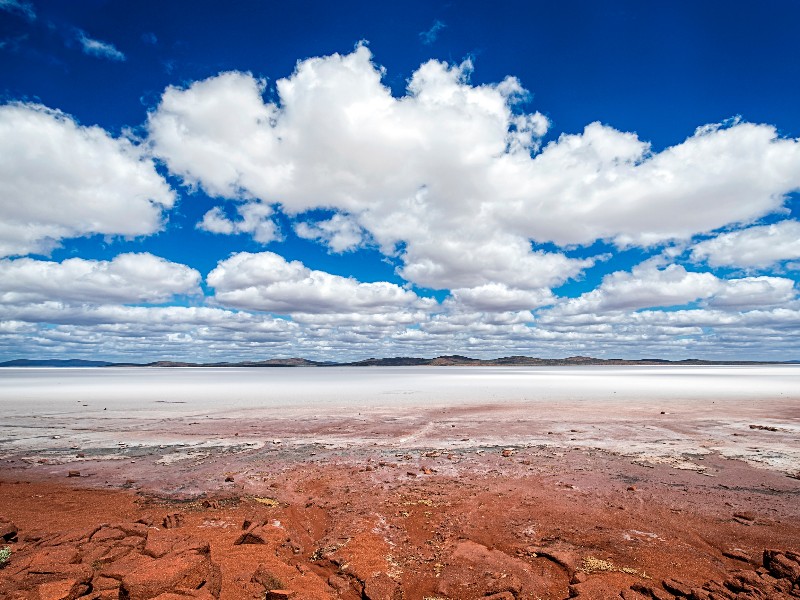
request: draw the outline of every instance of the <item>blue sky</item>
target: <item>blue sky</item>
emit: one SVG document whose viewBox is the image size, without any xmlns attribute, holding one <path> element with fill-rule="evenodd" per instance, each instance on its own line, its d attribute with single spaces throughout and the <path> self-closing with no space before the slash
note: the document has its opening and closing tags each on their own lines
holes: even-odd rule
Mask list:
<svg viewBox="0 0 800 600">
<path fill-rule="evenodd" d="M 800 147 L 800 74 L 794 30 L 800 10 L 796 2 L 738 3 L 685 2 L 447 3 L 183 2 L 51 2 L 0 0 L 0 357 L 220 360 L 297 356 L 331 359 L 458 353 L 486 357 L 507 355 L 762 359 L 799 359 Z"/>
</svg>

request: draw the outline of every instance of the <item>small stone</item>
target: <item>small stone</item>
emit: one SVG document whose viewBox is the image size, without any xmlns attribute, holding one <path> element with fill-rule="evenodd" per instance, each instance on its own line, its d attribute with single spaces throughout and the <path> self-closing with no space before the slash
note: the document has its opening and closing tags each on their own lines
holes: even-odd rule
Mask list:
<svg viewBox="0 0 800 600">
<path fill-rule="evenodd" d="M 18 529 L 16 525 L 11 521 L 5 520 L 0 517 L 0 538 L 5 542 L 16 542 L 18 535 Z"/>
<path fill-rule="evenodd" d="M 234 477 L 229 475 L 230 476 L 226 476 L 224 480 L 226 482 L 234 482 Z"/>
<path fill-rule="evenodd" d="M 576 571 L 573 576 L 570 582 L 572 584 L 579 584 L 584 582 L 588 579 L 588 575 L 582 571 Z"/>
<path fill-rule="evenodd" d="M 120 584 L 119 580 L 101 575 L 97 575 L 92 580 L 92 584 L 93 592 L 106 592 L 113 597 L 115 591 L 118 597 Z"/>
<path fill-rule="evenodd" d="M 244 544 L 251 545 L 262 545 L 266 544 L 268 537 L 263 528 L 259 525 L 255 526 L 252 526 L 242 534 L 234 541 L 233 545 L 240 545 Z"/>
<path fill-rule="evenodd" d="M 85 458 L 85 454 L 86 453 L 80 452 L 76 454 L 76 458 Z"/>
<path fill-rule="evenodd" d="M 511 448 L 507 448 L 503 450 L 502 449 L 501 455 L 504 457 L 511 457 L 515 451 Z"/>
<path fill-rule="evenodd" d="M 735 549 L 724 551 L 722 553 L 725 557 L 744 562 L 749 563 L 750 561 L 750 557 L 742 551 Z"/>
<path fill-rule="evenodd" d="M 637 488 L 634 486 L 632 485 L 627 487 L 627 491 L 629 491 L 633 492 L 637 491 Z"/>
<path fill-rule="evenodd" d="M 733 514 L 733 518 L 751 522 L 756 520 L 756 515 L 751 512 L 737 512 Z"/>
<path fill-rule="evenodd" d="M 273 573 L 261 562 L 251 577 L 251 582 L 259 585 L 263 588 L 267 590 L 281 589 L 284 585 L 278 577 Z"/>
<path fill-rule="evenodd" d="M 692 591 L 692 587 L 684 582 L 670 578 L 662 581 L 662 585 L 666 590 L 675 595 L 687 597 L 691 595 Z"/>
<path fill-rule="evenodd" d="M 772 426 L 768 426 L 751 424 L 749 428 L 753 430 L 758 430 L 774 432 L 778 432 L 780 430 L 777 428 Z"/>
<path fill-rule="evenodd" d="M 327 582 L 340 596 L 344 596 L 347 593 L 351 591 L 350 585 L 347 580 L 334 574 L 328 578 Z"/>
<path fill-rule="evenodd" d="M 637 592 L 646 597 L 656 600 L 674 600 L 674 596 L 671 594 L 659 588 L 639 583 L 630 586 L 632 590 Z"/>
<path fill-rule="evenodd" d="M 204 555 L 210 555 L 210 547 L 209 543 L 193 537 L 189 535 L 175 535 L 175 532 L 166 530 L 154 529 L 147 531 L 147 537 L 142 553 L 145 557 L 160 559 L 173 555 L 189 553 Z M 108 571 L 104 574 L 111 576 Z"/>
<path fill-rule="evenodd" d="M 295 555 L 300 555 L 303 551 L 303 546 L 291 538 L 287 538 L 285 542 L 281 546 L 288 549 Z"/>
<path fill-rule="evenodd" d="M 86 583 L 75 579 L 68 579 L 41 584 L 38 587 L 38 598 L 41 600 L 69 600 L 84 595 L 90 588 Z"/>
<path fill-rule="evenodd" d="M 81 476 L 80 471 L 75 470 L 71 470 L 69 471 L 68 472 L 67 477 L 79 477 Z"/>
<path fill-rule="evenodd" d="M 181 513 L 173 513 L 165 516 L 162 521 L 162 524 L 165 529 L 177 528 L 183 525 L 184 518 Z"/>
<path fill-rule="evenodd" d="M 417 474 L 415 472 L 409 471 L 406 474 L 407 476 L 412 477 L 417 477 Z"/>
<path fill-rule="evenodd" d="M 94 543 L 117 541 L 126 537 L 126 533 L 119 528 L 108 526 L 103 526 L 91 536 L 91 541 Z"/>
<path fill-rule="evenodd" d="M 287 600 L 291 598 L 295 595 L 295 591 L 287 590 L 276 589 L 274 590 L 270 590 L 266 592 L 265 600 Z"/>
<path fill-rule="evenodd" d="M 772 576 L 779 579 L 784 578 L 796 581 L 800 581 L 800 555 L 792 552 L 783 552 L 776 550 L 765 549 L 763 555 L 763 564 L 769 571 Z"/>
<path fill-rule="evenodd" d="M 208 553 L 198 553 L 191 550 L 178 553 L 170 553 L 157 560 L 144 557 L 130 566 L 120 565 L 125 569 L 121 573 L 121 584 L 119 597 L 134 600 L 154 599 L 163 594 L 170 594 L 180 589 L 189 590 L 202 590 L 200 598 L 218 598 L 221 585 L 221 574 L 219 566 L 211 561 Z"/>
</svg>

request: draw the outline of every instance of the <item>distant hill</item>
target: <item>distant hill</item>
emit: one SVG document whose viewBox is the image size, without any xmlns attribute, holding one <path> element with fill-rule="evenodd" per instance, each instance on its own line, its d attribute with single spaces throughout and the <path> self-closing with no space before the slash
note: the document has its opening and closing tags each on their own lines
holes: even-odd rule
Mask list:
<svg viewBox="0 0 800 600">
<path fill-rule="evenodd" d="M 0 367 L 104 367 L 113 365 L 114 363 L 103 361 L 99 361 L 75 359 L 18 359 L 0 363 Z"/>
<path fill-rule="evenodd" d="M 261 361 L 225 362 L 201 363 L 170 361 L 159 361 L 147 363 L 115 363 L 110 366 L 127 367 L 162 367 L 166 368 L 187 367 L 304 367 L 325 366 L 337 363 L 332 363 L 313 361 L 301 358 L 288 358 L 286 359 L 272 359 Z"/>
<path fill-rule="evenodd" d="M 314 361 L 302 358 L 267 359 L 262 361 L 224 362 L 202 363 L 171 361 L 160 361 L 145 363 L 120 363 L 74 359 L 68 360 L 39 360 L 19 359 L 0 363 L 0 367 L 140 367 L 163 368 L 194 367 L 249 367 L 258 368 L 281 367 L 334 367 L 413 366 L 608 366 L 639 365 L 647 366 L 670 365 L 748 365 L 771 364 L 798 364 L 800 361 L 771 362 L 767 361 L 716 361 L 693 359 L 687 359 L 675 361 L 653 358 L 631 360 L 614 358 L 610 359 L 603 359 L 584 356 L 577 356 L 555 359 L 520 356 L 511 356 L 492 359 L 477 359 L 459 355 L 449 355 L 432 358 L 408 357 L 373 358 L 350 362 Z"/>
<path fill-rule="evenodd" d="M 378 359 L 373 358 L 361 361 L 349 363 L 344 363 L 338 366 L 591 366 L 634 365 L 745 365 L 770 364 L 783 364 L 774 362 L 758 361 L 713 361 L 694 359 L 687 359 L 676 361 L 672 361 L 664 359 L 639 359 L 635 360 L 617 359 L 603 359 L 585 356 L 576 356 L 559 359 L 550 359 L 521 356 L 512 356 L 493 359 L 477 359 L 459 355 L 437 357 L 432 359 L 401 357 Z"/>
<path fill-rule="evenodd" d="M 371 358 L 360 361 L 339 364 L 338 366 L 423 366 L 431 364 L 431 359 L 408 357 L 395 357 L 393 358 Z"/>
</svg>

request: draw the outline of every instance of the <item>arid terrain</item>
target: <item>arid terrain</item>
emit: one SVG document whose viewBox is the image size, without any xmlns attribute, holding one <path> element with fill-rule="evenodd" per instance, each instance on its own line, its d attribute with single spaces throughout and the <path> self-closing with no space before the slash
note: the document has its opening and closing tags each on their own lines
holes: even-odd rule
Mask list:
<svg viewBox="0 0 800 600">
<path fill-rule="evenodd" d="M 58 406 L 33 415 L 11 411 L 5 426 L 0 469 L 0 532 L 12 554 L 0 572 L 0 597 L 12 599 L 248 599 L 265 598 L 472 599 L 654 598 L 741 599 L 800 597 L 800 486 L 797 469 L 798 403 L 779 389 L 765 404 L 746 400 L 719 405 L 695 400 L 594 405 L 575 399 L 536 408 L 520 404 L 388 408 L 371 406 L 346 414 L 336 406 L 316 406 L 316 412 L 251 410 L 200 414 L 180 405 L 175 412 L 110 410 L 78 418 Z"/>
</svg>

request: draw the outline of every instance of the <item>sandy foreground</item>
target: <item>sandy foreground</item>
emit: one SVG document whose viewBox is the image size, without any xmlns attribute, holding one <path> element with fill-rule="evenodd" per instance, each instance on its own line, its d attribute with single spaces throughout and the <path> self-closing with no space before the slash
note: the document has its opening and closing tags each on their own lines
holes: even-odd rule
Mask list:
<svg viewBox="0 0 800 600">
<path fill-rule="evenodd" d="M 231 387 L 224 407 L 189 402 L 173 393 L 149 395 L 144 388 L 134 389 L 141 411 L 86 385 L 85 374 L 58 380 L 58 401 L 8 375 L 0 395 L 6 417 L 0 427 L 0 535 L 13 553 L 0 572 L 0 598 L 62 599 L 297 598 L 441 599 L 496 598 L 800 598 L 800 395 L 796 371 L 766 373 L 762 398 L 740 381 L 697 392 L 697 378 L 669 389 L 663 376 L 647 399 L 636 399 L 636 388 L 572 371 L 572 392 L 539 400 L 518 380 L 512 392 L 490 383 L 461 404 L 442 393 L 439 402 L 406 401 L 427 384 L 401 385 L 394 379 L 378 393 L 363 389 L 364 401 L 258 406 Z M 605 386 L 606 403 L 591 402 L 578 391 Z M 339 387 L 337 393 L 358 397 L 358 392 Z M 465 387 L 475 389 L 480 380 L 466 378 Z"/>
</svg>

